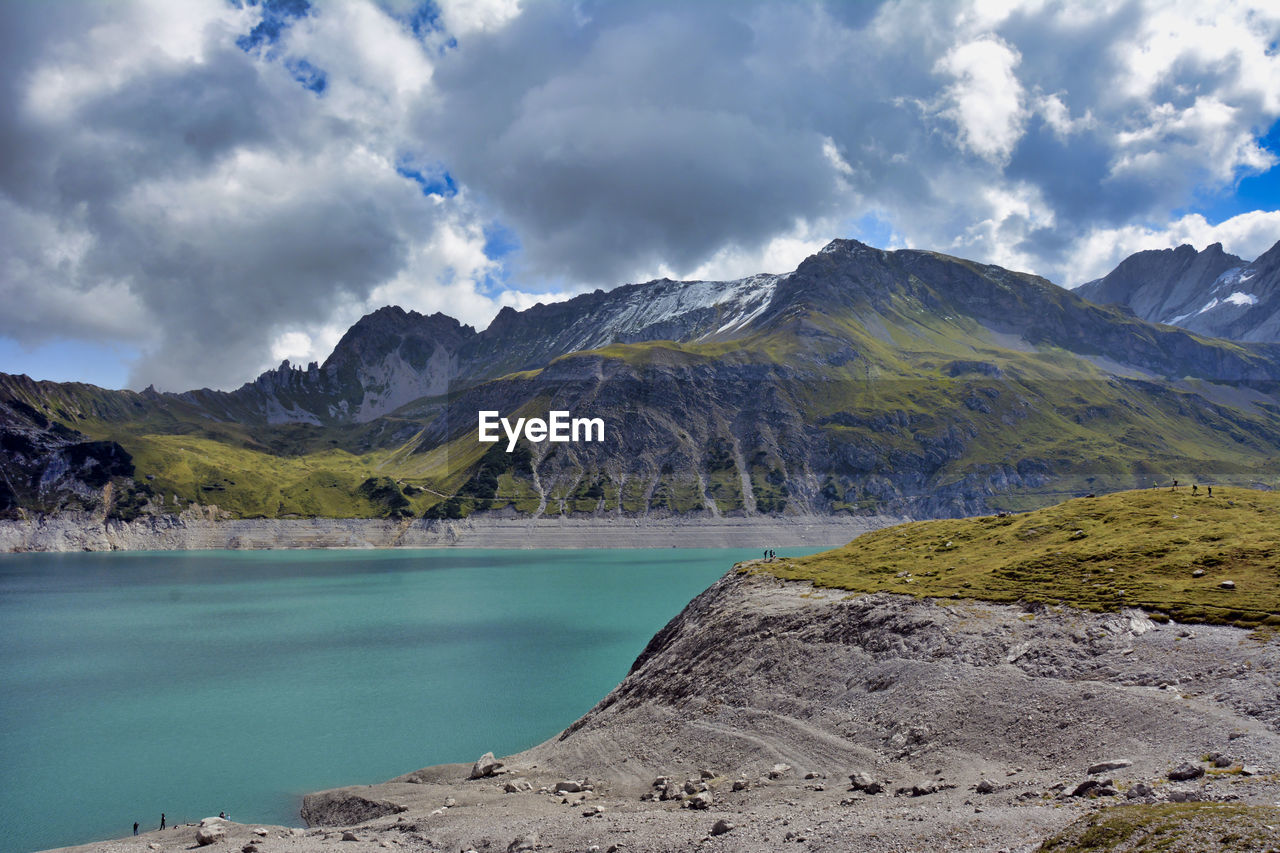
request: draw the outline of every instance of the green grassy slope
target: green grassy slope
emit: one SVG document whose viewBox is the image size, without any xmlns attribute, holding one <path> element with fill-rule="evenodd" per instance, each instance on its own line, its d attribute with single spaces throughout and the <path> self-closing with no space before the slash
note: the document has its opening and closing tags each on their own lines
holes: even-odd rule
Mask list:
<svg viewBox="0 0 1280 853">
<path fill-rule="evenodd" d="M 750 564 L 750 569 L 826 587 L 861 592 L 888 591 L 922 597 L 961 597 L 1003 602 L 1021 601 L 1063 604 L 1099 612 L 1134 606 L 1181 621 L 1280 627 L 1280 494 L 1218 486 L 1210 498 L 1202 487 L 1194 496 L 1188 485 L 1076 499 L 1025 514 L 910 523 L 865 534 L 842 548 L 803 558 Z M 1222 588 L 1223 581 L 1234 582 L 1234 589 Z"/>
</svg>

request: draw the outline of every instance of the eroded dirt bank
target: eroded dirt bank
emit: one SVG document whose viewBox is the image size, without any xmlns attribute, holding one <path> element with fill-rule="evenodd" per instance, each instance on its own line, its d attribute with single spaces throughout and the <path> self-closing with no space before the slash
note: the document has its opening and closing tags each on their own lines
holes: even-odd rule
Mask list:
<svg viewBox="0 0 1280 853">
<path fill-rule="evenodd" d="M 885 594 L 853 597 L 765 577 L 730 574 L 700 596 L 652 640 L 625 681 L 562 735 L 504 761 L 497 774 L 469 780 L 471 764 L 422 769 L 384 784 L 324 792 L 307 798 L 303 810 L 311 829 L 226 827 L 233 849 L 308 851 L 329 849 L 644 851 L 691 850 L 1028 850 L 1081 815 L 1110 804 L 1210 800 L 1264 806 L 1263 834 L 1280 827 L 1280 644 L 1230 627 L 1155 625 L 1138 612 L 1106 615 L 959 601 L 932 602 Z M 195 843 L 195 827 L 82 848 L 104 850 L 186 849 Z M 1220 841 L 1205 835 L 1206 850 Z"/>
</svg>

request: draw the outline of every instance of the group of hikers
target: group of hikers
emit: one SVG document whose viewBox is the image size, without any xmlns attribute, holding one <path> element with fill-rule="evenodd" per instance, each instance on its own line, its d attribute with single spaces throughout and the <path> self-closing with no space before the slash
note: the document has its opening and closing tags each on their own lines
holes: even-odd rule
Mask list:
<svg viewBox="0 0 1280 853">
<path fill-rule="evenodd" d="M 161 813 L 159 827 L 160 831 L 166 829 L 167 819 L 165 813 Z M 136 820 L 133 824 L 133 835 L 135 836 L 139 835 L 140 824 Z M 224 811 L 219 813 L 219 818 L 228 819 Z M 174 828 L 178 827 L 175 823 Z"/>
<path fill-rule="evenodd" d="M 1199 484 L 1192 484 L 1191 489 L 1191 493 L 1194 495 L 1198 495 L 1199 491 Z M 1170 488 L 1172 490 L 1177 490 L 1179 487 L 1179 480 L 1174 479 Z M 1211 484 L 1206 487 L 1208 497 L 1213 497 L 1213 488 Z M 1153 488 L 1157 488 L 1157 484 L 1153 483 Z"/>
<path fill-rule="evenodd" d="M 763 552 L 765 561 L 772 561 L 775 557 L 775 552 L 771 549 L 767 549 Z"/>
</svg>

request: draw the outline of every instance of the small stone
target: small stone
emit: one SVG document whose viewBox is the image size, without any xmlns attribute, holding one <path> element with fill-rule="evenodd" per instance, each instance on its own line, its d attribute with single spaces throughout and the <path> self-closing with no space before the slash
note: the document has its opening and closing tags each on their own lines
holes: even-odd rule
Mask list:
<svg viewBox="0 0 1280 853">
<path fill-rule="evenodd" d="M 502 762 L 496 760 L 492 752 L 487 752 L 476 761 L 469 776 L 472 780 L 486 777 L 494 775 L 503 766 Z"/>
<path fill-rule="evenodd" d="M 1230 767 L 1233 763 L 1229 757 L 1221 755 L 1217 755 L 1212 762 L 1215 768 L 1225 768 Z"/>
<path fill-rule="evenodd" d="M 259 827 L 252 830 L 256 836 L 263 837 L 267 837 L 268 833 L 268 830 L 264 828 Z"/>
<path fill-rule="evenodd" d="M 517 851 L 530 851 L 536 849 L 540 840 L 539 836 L 535 831 L 524 835 L 518 836 L 507 846 L 507 853 L 517 853 Z"/>
<path fill-rule="evenodd" d="M 593 805 L 586 808 L 582 813 L 583 817 L 595 817 L 603 814 L 604 809 L 597 805 Z"/>
<path fill-rule="evenodd" d="M 1090 766 L 1087 771 L 1087 775 L 1093 775 L 1126 768 L 1132 766 L 1132 761 L 1125 759 L 1113 759 L 1099 762 Z"/>
<path fill-rule="evenodd" d="M 1231 580 L 1225 580 L 1218 584 L 1219 588 L 1230 590 L 1234 590 L 1236 586 L 1235 582 Z"/>
<path fill-rule="evenodd" d="M 573 780 L 564 780 L 556 783 L 553 790 L 557 793 L 579 793 L 583 791 L 583 787 L 580 782 Z"/>
<path fill-rule="evenodd" d="M 737 779 L 732 784 L 732 791 L 743 791 L 749 789 L 749 782 L 744 779 Z"/>
<path fill-rule="evenodd" d="M 720 836 L 732 831 L 736 825 L 726 819 L 720 819 L 711 827 L 710 834 L 713 836 Z"/>
<path fill-rule="evenodd" d="M 716 773 L 709 769 L 702 769 L 700 772 L 701 779 L 708 780 L 712 779 L 716 777 Z"/>
<path fill-rule="evenodd" d="M 784 763 L 776 763 L 771 769 L 768 774 L 770 779 L 778 779 L 785 775 L 791 771 L 791 767 Z"/>
<path fill-rule="evenodd" d="M 1204 768 L 1187 762 L 1185 762 L 1167 773 L 1169 779 L 1173 781 L 1186 781 L 1196 779 L 1202 777 L 1205 772 Z"/>
<path fill-rule="evenodd" d="M 658 788 L 666 787 L 670 780 L 670 778 L 666 776 L 660 776 L 655 778 L 651 787 Z"/>
<path fill-rule="evenodd" d="M 359 839 L 355 833 L 351 831 L 344 831 L 342 835 L 341 840 L 345 842 L 352 842 L 359 841 Z"/>
<path fill-rule="evenodd" d="M 447 797 L 443 804 L 445 808 L 451 808 L 457 805 L 457 800 L 453 797 Z"/>
<path fill-rule="evenodd" d="M 1255 765 L 1244 764 L 1241 769 L 1241 776 L 1256 776 L 1261 774 L 1262 772 L 1261 768 Z"/>
<path fill-rule="evenodd" d="M 982 779 L 977 785 L 975 789 L 978 794 L 989 794 L 995 792 L 998 787 L 996 783 L 988 779 Z"/>
<path fill-rule="evenodd" d="M 522 779 L 515 779 L 505 783 L 503 787 L 504 792 L 509 793 L 515 793 L 528 792 L 532 791 L 532 784 L 526 780 Z"/>
<path fill-rule="evenodd" d="M 1203 577 L 1206 573 L 1204 569 L 1195 569 L 1192 573 L 1193 578 L 1198 578 Z"/>
<path fill-rule="evenodd" d="M 241 849 L 241 853 L 259 853 L 259 849 L 256 845 L 254 841 L 251 841 L 245 845 Z"/>
<path fill-rule="evenodd" d="M 819 774 L 811 771 L 805 774 L 804 779 L 807 780 L 813 780 L 819 778 Z"/>
</svg>

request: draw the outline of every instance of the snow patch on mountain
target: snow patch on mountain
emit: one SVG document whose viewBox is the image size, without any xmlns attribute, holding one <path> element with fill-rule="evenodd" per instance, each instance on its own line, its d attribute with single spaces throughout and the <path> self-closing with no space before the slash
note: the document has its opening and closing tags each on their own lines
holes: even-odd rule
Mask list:
<svg viewBox="0 0 1280 853">
<path fill-rule="evenodd" d="M 658 281 L 630 290 L 606 315 L 587 318 L 581 335 L 574 343 L 572 350 L 592 349 L 620 341 L 624 342 L 645 338 L 644 332 L 658 327 L 684 325 L 691 317 L 706 313 L 712 315 L 713 321 L 709 328 L 692 339 L 698 340 L 739 330 L 767 310 L 779 283 L 790 275 L 759 274 L 733 281 Z M 661 336 L 674 338 L 674 334 Z"/>
</svg>

